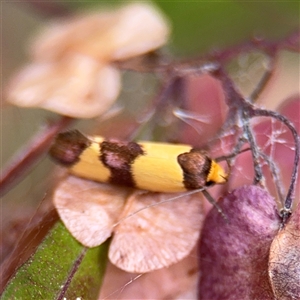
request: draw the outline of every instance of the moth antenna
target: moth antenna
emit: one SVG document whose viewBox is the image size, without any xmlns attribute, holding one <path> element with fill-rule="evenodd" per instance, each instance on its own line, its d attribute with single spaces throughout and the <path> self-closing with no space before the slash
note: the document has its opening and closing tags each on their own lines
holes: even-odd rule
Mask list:
<svg viewBox="0 0 300 300">
<path fill-rule="evenodd" d="M 131 279 L 120 288 L 111 293 L 104 298 L 100 298 L 103 300 L 112 298 L 110 297 L 116 294 L 117 293 L 119 293 L 120 294 L 128 285 L 132 283 L 136 280 L 138 279 L 146 273 L 141 273 L 143 274 L 139 274 Z"/>
</svg>

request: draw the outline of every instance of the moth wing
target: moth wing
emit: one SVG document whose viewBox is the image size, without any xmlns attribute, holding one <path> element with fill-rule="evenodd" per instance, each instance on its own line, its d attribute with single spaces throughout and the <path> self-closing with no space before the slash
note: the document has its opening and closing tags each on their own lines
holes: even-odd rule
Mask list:
<svg viewBox="0 0 300 300">
<path fill-rule="evenodd" d="M 203 213 L 202 200 L 198 194 L 188 195 L 180 194 L 158 193 L 135 191 L 129 198 L 124 209 L 128 217 L 122 218 L 114 231 L 114 237 L 110 245 L 109 254 L 110 261 L 118 267 L 128 272 L 139 273 L 143 273 L 166 267 L 181 260 L 189 254 L 195 245 L 198 239 L 203 220 Z M 179 199 L 165 203 L 158 203 L 160 202 L 175 197 Z M 141 208 L 154 204 L 158 204 L 142 210 L 138 212 Z"/>
<path fill-rule="evenodd" d="M 72 235 L 81 243 L 85 246 L 90 247 L 94 247 L 102 244 L 105 240 L 111 236 L 114 224 L 117 220 L 123 209 L 125 200 L 130 190 L 122 187 L 85 180 L 74 176 L 69 176 L 60 182 L 54 194 L 54 204 L 63 222 Z"/>
</svg>

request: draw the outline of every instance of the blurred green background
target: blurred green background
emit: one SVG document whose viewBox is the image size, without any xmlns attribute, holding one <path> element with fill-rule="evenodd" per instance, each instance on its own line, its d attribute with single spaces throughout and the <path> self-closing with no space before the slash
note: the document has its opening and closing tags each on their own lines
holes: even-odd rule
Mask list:
<svg viewBox="0 0 300 300">
<path fill-rule="evenodd" d="M 293 1 L 200 1 L 187 1 L 153 1 L 165 14 L 170 19 L 173 29 L 171 45 L 173 52 L 182 55 L 202 53 L 211 50 L 216 47 L 222 48 L 229 45 L 248 40 L 252 36 L 256 35 L 268 38 L 278 38 L 283 36 L 293 30 L 299 28 L 299 1 Z M 96 3 L 107 4 L 105 1 L 80 1 L 80 7 L 95 7 Z M 127 1 L 112 1 L 110 3 L 123 3 Z M 77 4 L 73 3 L 78 8 Z"/>
</svg>

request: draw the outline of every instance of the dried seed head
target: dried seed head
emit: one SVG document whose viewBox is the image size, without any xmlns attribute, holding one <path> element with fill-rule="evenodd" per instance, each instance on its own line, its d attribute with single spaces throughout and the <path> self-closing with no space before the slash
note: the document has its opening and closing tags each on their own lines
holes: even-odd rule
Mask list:
<svg viewBox="0 0 300 300">
<path fill-rule="evenodd" d="M 278 234 L 273 241 L 271 246 L 269 260 L 269 277 L 273 292 L 276 299 L 299 299 L 300 295 L 300 284 L 299 286 L 300 278 L 300 206 L 299 202 L 296 208 L 285 227 Z"/>
<path fill-rule="evenodd" d="M 235 190 L 219 201 L 219 205 L 228 218 L 229 222 L 225 221 L 214 207 L 206 218 L 202 232 L 199 252 L 200 258 L 201 278 L 199 284 L 199 299 L 272 299 L 272 292 L 267 274 L 269 250 L 271 243 L 279 228 L 280 224 L 280 219 L 277 213 L 274 200 L 265 190 L 256 186 L 246 186 Z"/>
</svg>

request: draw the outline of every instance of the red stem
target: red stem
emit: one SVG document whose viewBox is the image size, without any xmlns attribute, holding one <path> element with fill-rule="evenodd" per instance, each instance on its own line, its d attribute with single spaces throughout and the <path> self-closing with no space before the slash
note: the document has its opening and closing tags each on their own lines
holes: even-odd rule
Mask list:
<svg viewBox="0 0 300 300">
<path fill-rule="evenodd" d="M 51 122 L 41 129 L 18 153 L 16 153 L 7 166 L 1 171 L 0 182 L 0 198 L 4 195 L 32 169 L 33 165 L 37 163 L 41 159 L 43 154 L 48 150 L 55 135 L 60 131 L 67 127 L 74 119 L 64 116 L 59 120 L 55 122 Z"/>
</svg>

